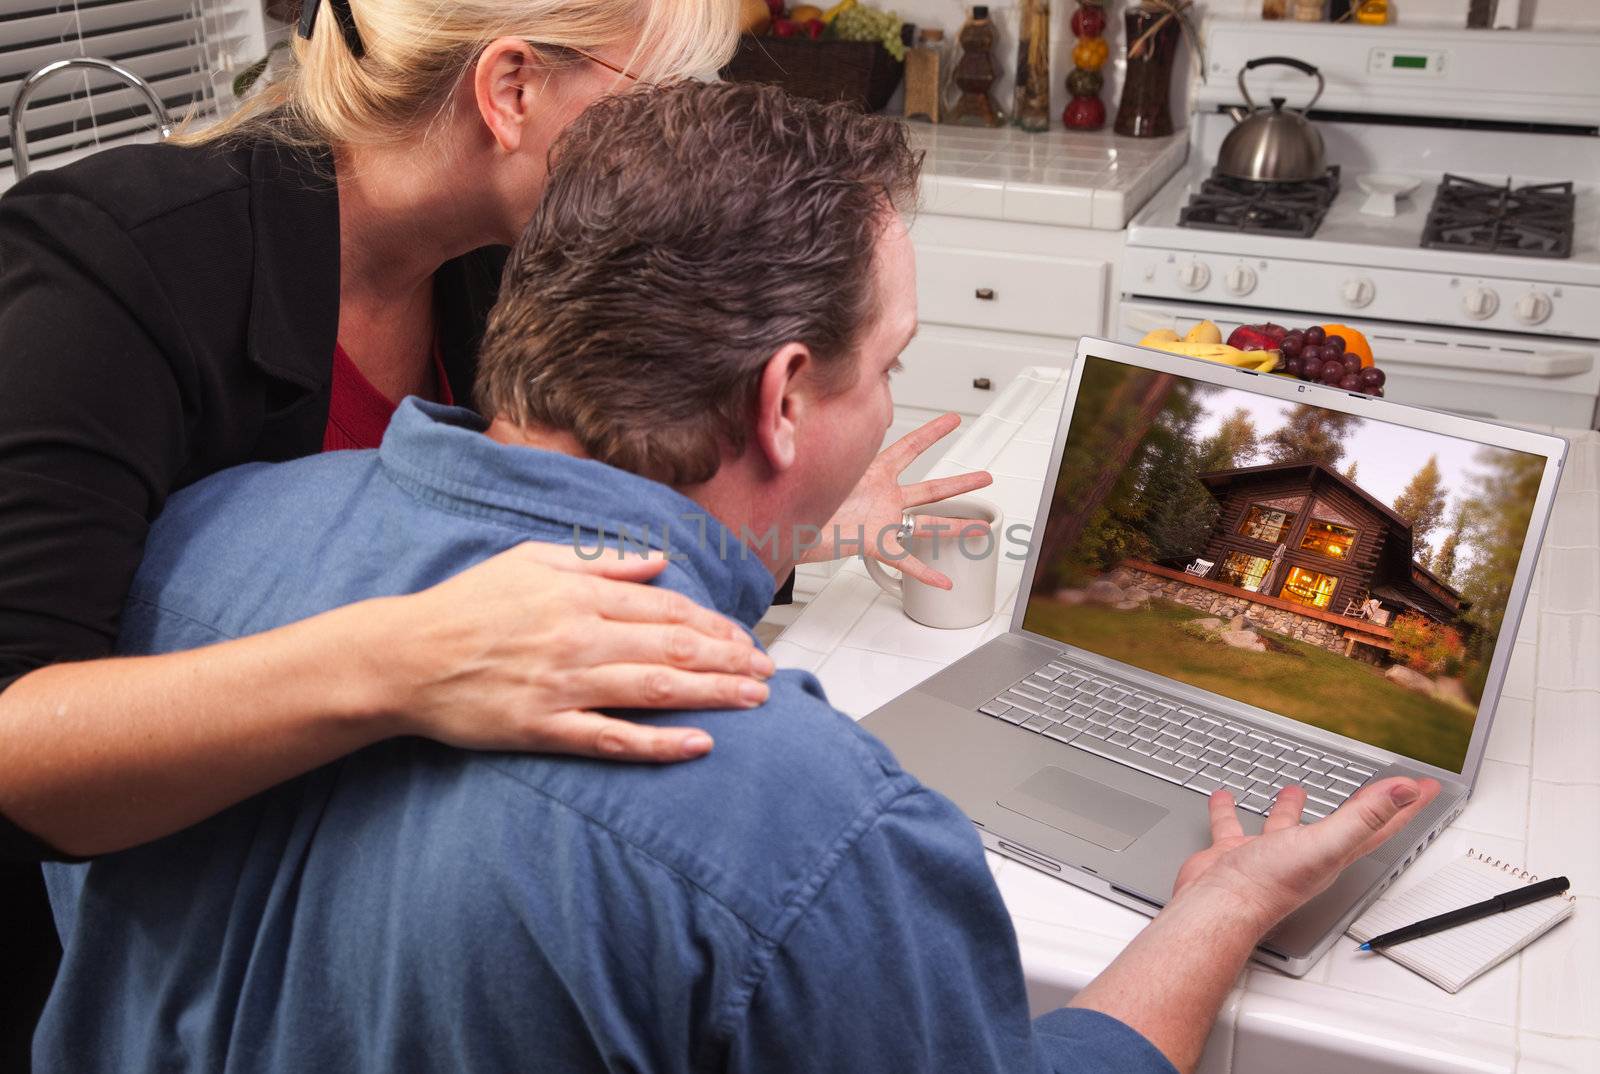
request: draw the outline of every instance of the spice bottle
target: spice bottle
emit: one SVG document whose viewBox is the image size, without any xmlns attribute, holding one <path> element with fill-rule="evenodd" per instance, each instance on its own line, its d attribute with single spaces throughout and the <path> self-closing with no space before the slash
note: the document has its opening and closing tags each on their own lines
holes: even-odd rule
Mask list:
<svg viewBox="0 0 1600 1074">
<path fill-rule="evenodd" d="M 1031 132 L 1048 131 L 1050 124 L 1049 106 L 1050 94 L 1049 61 L 1049 9 L 1047 0 L 1021 0 L 1013 112 L 1013 120 L 1018 127 Z"/>
<path fill-rule="evenodd" d="M 929 28 L 920 31 L 917 45 L 907 53 L 904 71 L 905 87 L 904 112 L 906 119 L 919 119 L 937 123 L 941 118 L 941 101 L 946 74 L 944 33 L 941 29 Z"/>
</svg>

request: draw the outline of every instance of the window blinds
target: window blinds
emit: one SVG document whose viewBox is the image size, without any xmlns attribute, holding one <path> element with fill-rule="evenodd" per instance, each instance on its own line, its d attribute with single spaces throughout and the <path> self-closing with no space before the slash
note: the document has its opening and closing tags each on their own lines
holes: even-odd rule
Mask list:
<svg viewBox="0 0 1600 1074">
<path fill-rule="evenodd" d="M 0 168 L 13 162 L 8 128 L 10 108 L 19 84 L 29 73 L 52 61 L 81 55 L 112 60 L 145 78 L 164 102 L 174 125 L 194 108 L 204 115 L 232 105 L 228 76 L 222 72 L 232 67 L 258 26 L 259 13 L 253 22 L 247 0 L 82 0 L 52 3 L 48 0 L 0 0 Z M 72 69 L 55 75 L 34 91 L 23 118 L 30 163 L 154 127 L 144 97 L 110 74 Z"/>
</svg>

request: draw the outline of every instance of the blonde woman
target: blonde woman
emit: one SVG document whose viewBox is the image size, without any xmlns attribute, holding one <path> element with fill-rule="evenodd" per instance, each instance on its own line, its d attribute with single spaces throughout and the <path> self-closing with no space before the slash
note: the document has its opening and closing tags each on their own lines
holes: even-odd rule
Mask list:
<svg viewBox="0 0 1600 1074">
<path fill-rule="evenodd" d="M 649 586 L 661 562 L 588 563 L 550 546 L 519 547 L 423 592 L 362 602 L 269 633 L 164 657 L 113 659 L 119 616 L 149 523 L 172 491 L 228 466 L 375 445 L 402 397 L 467 401 L 475 351 L 505 255 L 539 198 L 550 142 L 588 104 L 609 91 L 716 69 L 732 49 L 736 3 L 725 0 L 305 0 L 293 71 L 223 123 L 171 145 L 119 148 L 25 180 L 0 201 L 0 854 L 14 861 L 111 852 L 174 832 L 270 786 L 385 737 L 412 733 L 471 748 L 542 750 L 661 762 L 696 757 L 712 747 L 705 733 L 607 718 L 594 710 L 612 707 L 753 707 L 765 700 L 772 663 L 733 624 Z M 848 522 L 896 523 L 905 507 L 987 483 L 982 476 L 901 488 L 894 475 L 955 423 L 950 418 L 886 453 L 852 498 Z"/>
</svg>

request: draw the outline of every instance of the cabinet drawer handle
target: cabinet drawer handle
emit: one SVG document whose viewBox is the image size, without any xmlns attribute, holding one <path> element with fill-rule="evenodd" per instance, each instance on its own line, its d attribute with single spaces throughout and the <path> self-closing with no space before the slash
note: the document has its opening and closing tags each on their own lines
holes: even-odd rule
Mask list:
<svg viewBox="0 0 1600 1074">
<path fill-rule="evenodd" d="M 975 296 L 978 300 L 989 301 L 995 300 L 996 295 L 994 289 L 986 287 L 981 287 L 976 289 Z"/>
<path fill-rule="evenodd" d="M 992 390 L 993 385 L 991 379 L 986 377 L 973 378 L 972 385 L 974 389 L 986 391 Z"/>
</svg>

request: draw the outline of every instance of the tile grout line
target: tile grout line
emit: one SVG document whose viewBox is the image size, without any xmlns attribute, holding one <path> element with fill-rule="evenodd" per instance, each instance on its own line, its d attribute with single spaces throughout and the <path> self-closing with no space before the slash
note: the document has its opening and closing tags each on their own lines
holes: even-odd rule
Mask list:
<svg viewBox="0 0 1600 1074">
<path fill-rule="evenodd" d="M 1536 749 L 1538 711 L 1536 699 L 1531 705 L 1529 756 L 1529 778 L 1527 783 L 1523 845 L 1523 857 L 1526 862 L 1532 823 L 1532 801 L 1535 781 L 1533 777 L 1532 766 Z M 1514 1009 L 1514 1070 L 1522 1066 L 1522 1038 L 1523 996 L 1526 966 L 1525 948 L 1516 954 L 1517 974 L 1517 988 Z M 1539 614 L 1534 617 L 1533 630 L 1533 643 L 1535 652 L 1540 652 L 1539 645 L 1544 639 L 1542 627 L 1544 596 L 1541 592 Z M 1534 675 L 1533 691 L 1537 696 L 1539 685 L 1536 665 Z"/>
</svg>

